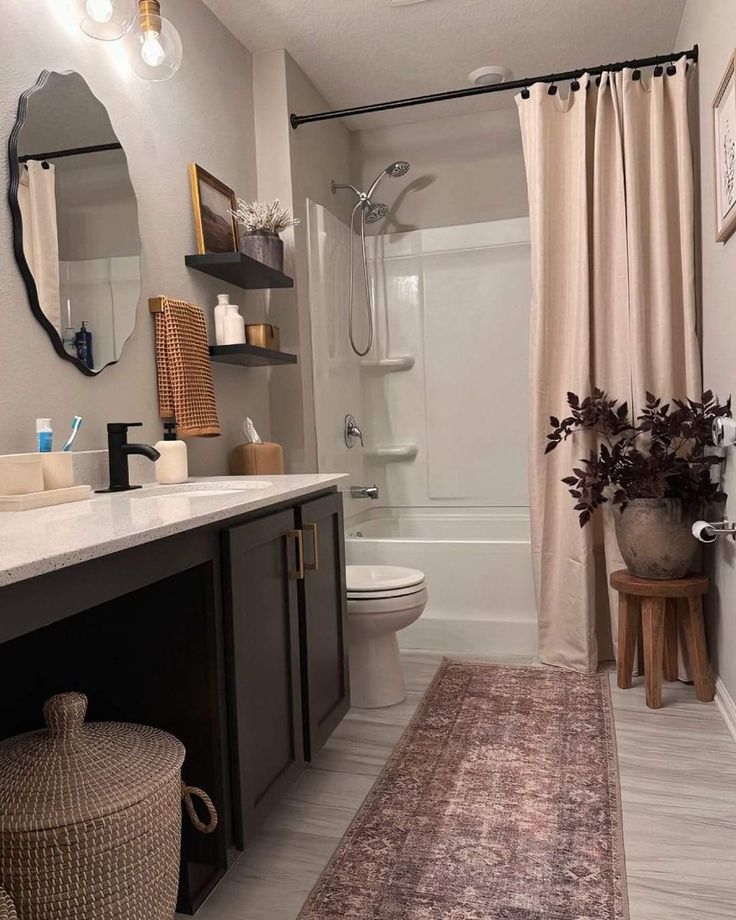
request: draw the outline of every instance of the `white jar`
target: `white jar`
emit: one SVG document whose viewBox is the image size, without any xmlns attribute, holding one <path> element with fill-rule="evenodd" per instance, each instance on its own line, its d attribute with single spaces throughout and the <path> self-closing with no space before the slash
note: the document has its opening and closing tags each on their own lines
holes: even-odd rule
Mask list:
<svg viewBox="0 0 736 920">
<path fill-rule="evenodd" d="M 160 484 L 176 484 L 185 482 L 188 478 L 188 456 L 187 447 L 184 441 L 177 439 L 176 434 L 176 422 L 168 421 L 164 423 L 165 429 L 164 439 L 154 445 L 160 456 L 155 463 L 155 473 L 156 481 Z"/>
</svg>

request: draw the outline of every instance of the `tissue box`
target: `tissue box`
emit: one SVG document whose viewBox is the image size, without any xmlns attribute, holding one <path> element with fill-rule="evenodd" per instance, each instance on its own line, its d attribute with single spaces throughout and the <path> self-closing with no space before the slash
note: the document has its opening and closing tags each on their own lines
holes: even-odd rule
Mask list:
<svg viewBox="0 0 736 920">
<path fill-rule="evenodd" d="M 284 458 L 282 445 L 274 443 L 265 442 L 260 444 L 242 444 L 233 449 L 230 455 L 230 475 L 282 475 L 284 471 Z"/>
</svg>

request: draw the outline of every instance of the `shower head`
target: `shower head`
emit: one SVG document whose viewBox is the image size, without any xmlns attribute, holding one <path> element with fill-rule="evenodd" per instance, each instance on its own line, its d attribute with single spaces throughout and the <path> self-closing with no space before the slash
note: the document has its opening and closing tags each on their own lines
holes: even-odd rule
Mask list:
<svg viewBox="0 0 736 920">
<path fill-rule="evenodd" d="M 409 171 L 410 165 L 407 161 L 395 161 L 384 169 L 376 178 L 366 194 L 368 199 L 371 198 L 375 190 L 384 177 L 387 176 L 394 178 L 402 177 Z"/>
<path fill-rule="evenodd" d="M 389 211 L 389 207 L 383 203 L 370 203 L 365 210 L 365 219 L 366 223 L 374 223 L 385 218 Z"/>
<path fill-rule="evenodd" d="M 406 161 L 396 161 L 386 168 L 385 172 L 392 177 L 396 178 L 404 176 L 410 170 L 410 164 Z"/>
</svg>

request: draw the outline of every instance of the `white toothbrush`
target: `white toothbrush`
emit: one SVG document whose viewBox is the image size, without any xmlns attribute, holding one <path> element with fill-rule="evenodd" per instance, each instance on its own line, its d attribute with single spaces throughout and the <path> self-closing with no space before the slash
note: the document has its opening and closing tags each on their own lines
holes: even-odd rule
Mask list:
<svg viewBox="0 0 736 920">
<path fill-rule="evenodd" d="M 62 452 L 68 452 L 72 450 L 72 447 L 77 434 L 82 423 L 82 417 L 78 416 L 75 416 L 72 421 L 72 430 L 69 438 L 62 448 Z"/>
</svg>

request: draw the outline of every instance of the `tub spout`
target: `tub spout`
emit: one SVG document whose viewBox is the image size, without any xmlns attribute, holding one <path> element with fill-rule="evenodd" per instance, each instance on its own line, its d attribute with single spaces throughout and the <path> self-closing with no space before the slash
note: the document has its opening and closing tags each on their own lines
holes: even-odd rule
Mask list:
<svg viewBox="0 0 736 920">
<path fill-rule="evenodd" d="M 352 498 L 369 498 L 376 501 L 379 497 L 379 487 L 375 484 L 371 486 L 352 486 L 350 489 L 350 494 Z"/>
</svg>

